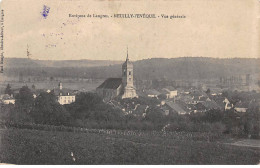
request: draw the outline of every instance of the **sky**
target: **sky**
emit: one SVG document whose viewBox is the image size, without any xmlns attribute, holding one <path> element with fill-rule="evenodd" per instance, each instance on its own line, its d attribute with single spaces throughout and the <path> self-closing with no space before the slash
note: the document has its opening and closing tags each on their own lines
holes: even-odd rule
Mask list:
<svg viewBox="0 0 260 168">
<path fill-rule="evenodd" d="M 259 17 L 260 1 L 256 0 L 201 0 L 145 1 L 95 0 L 97 1 L 73 0 L 3 0 L 1 7 L 4 11 L 4 57 L 27 58 L 27 49 L 30 51 L 30 58 L 44 60 L 72 60 L 81 59 L 104 60 L 125 60 L 127 47 L 128 45 L 129 56 L 131 60 L 138 60 L 152 58 L 198 57 L 211 57 L 224 58 L 243 57 L 253 58 L 260 57 L 259 33 L 260 27 Z M 69 14 L 88 15 L 98 14 L 112 16 L 115 14 L 144 14 L 156 14 L 157 19 L 117 18 L 86 18 L 69 17 Z M 183 15 L 187 18 L 177 19 L 161 18 L 161 14 L 168 15 Z M 44 18 L 43 14 L 45 5 L 49 11 Z"/>
</svg>

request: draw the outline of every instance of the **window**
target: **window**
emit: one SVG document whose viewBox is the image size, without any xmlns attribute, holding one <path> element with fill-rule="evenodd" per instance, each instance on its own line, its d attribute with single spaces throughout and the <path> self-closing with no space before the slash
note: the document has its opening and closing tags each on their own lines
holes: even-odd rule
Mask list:
<svg viewBox="0 0 260 168">
<path fill-rule="evenodd" d="M 129 71 L 129 75 L 131 75 L 131 71 Z"/>
</svg>

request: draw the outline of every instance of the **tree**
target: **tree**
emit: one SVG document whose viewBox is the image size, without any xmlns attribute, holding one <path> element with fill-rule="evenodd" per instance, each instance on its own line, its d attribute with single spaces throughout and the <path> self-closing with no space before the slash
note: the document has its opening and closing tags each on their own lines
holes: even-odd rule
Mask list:
<svg viewBox="0 0 260 168">
<path fill-rule="evenodd" d="M 6 88 L 4 93 L 10 95 L 10 97 L 13 93 L 12 89 L 11 88 L 10 84 L 8 84 Z"/>
<path fill-rule="evenodd" d="M 66 125 L 69 123 L 69 119 L 70 115 L 69 114 L 64 107 L 57 102 L 56 97 L 53 93 L 42 92 L 42 93 L 36 98 L 34 106 L 30 115 L 34 119 L 35 123 L 41 124 L 60 125 Z"/>
<path fill-rule="evenodd" d="M 73 103 L 66 106 L 66 107 L 73 117 L 73 118 L 78 119 L 86 119 L 91 117 L 91 113 L 94 111 L 96 111 L 98 107 L 104 104 L 104 103 L 100 97 L 96 94 L 92 93 L 81 93 L 76 97 L 76 101 Z"/>
<path fill-rule="evenodd" d="M 124 119 L 124 115 L 121 110 L 122 109 L 115 108 L 109 104 L 104 103 L 100 97 L 96 94 L 92 93 L 81 93 L 76 97 L 76 101 L 73 103 L 65 106 L 68 112 L 69 111 L 70 112 L 72 119 L 72 123 L 76 123 L 76 125 L 81 125 L 83 122 L 85 126 L 89 127 L 110 128 L 119 128 L 120 125 L 125 121 Z"/>
<path fill-rule="evenodd" d="M 160 109 L 155 107 L 152 107 L 148 109 L 146 113 L 145 119 L 154 123 L 159 123 L 164 122 L 164 117 Z"/>
<path fill-rule="evenodd" d="M 36 88 L 36 87 L 33 83 L 32 88 L 34 91 Z"/>
<path fill-rule="evenodd" d="M 224 113 L 220 110 L 214 109 L 207 111 L 203 117 L 203 120 L 207 122 L 213 123 L 214 122 L 218 122 L 222 121 L 224 117 Z"/>
<path fill-rule="evenodd" d="M 260 135 L 260 103 L 256 100 L 251 102 L 249 107 L 243 118 L 244 120 L 244 130 L 246 134 L 256 136 L 254 137 L 259 137 Z"/>
<path fill-rule="evenodd" d="M 31 110 L 33 105 L 34 101 L 33 95 L 31 91 L 28 87 L 29 86 L 23 86 L 19 91 L 19 95 L 18 93 L 15 97 L 15 105 L 18 110 L 18 111 L 22 111 L 25 112 L 30 113 Z"/>
</svg>

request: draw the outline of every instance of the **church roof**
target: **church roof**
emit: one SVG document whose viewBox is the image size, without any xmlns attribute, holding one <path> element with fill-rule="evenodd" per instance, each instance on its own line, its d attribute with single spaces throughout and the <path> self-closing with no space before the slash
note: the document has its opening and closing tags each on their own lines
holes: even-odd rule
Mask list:
<svg viewBox="0 0 260 168">
<path fill-rule="evenodd" d="M 104 89 L 117 89 L 122 83 L 122 78 L 109 78 L 105 80 L 98 88 L 99 89 L 103 88 Z"/>
</svg>

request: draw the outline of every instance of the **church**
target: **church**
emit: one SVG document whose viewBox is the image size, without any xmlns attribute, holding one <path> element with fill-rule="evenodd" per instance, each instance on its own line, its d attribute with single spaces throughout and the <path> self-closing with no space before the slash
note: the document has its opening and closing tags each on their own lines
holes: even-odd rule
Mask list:
<svg viewBox="0 0 260 168">
<path fill-rule="evenodd" d="M 137 93 L 136 95 L 136 90 L 134 86 L 133 69 L 133 65 L 129 60 L 128 55 L 128 51 L 127 49 L 127 54 L 126 61 L 123 63 L 122 68 L 122 78 L 109 78 L 104 81 L 96 90 L 97 94 L 105 100 L 107 101 L 117 97 L 119 97 L 123 99 L 126 98 L 131 98 L 138 97 Z"/>
</svg>

